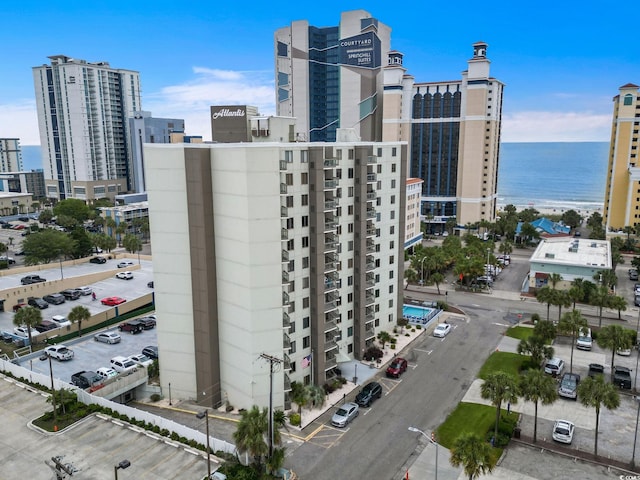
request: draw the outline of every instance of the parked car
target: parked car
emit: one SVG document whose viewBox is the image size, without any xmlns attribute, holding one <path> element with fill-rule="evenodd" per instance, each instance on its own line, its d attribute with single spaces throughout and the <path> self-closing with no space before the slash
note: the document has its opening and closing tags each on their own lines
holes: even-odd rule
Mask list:
<svg viewBox="0 0 640 480">
<path fill-rule="evenodd" d="M 43 282 L 46 282 L 46 279 L 43 278 L 38 275 L 27 275 L 21 279 L 21 283 L 22 285 L 26 285 Z"/>
<path fill-rule="evenodd" d="M 74 373 L 71 377 L 71 383 L 79 388 L 86 389 L 91 387 L 102 383 L 103 378 L 95 372 L 91 371 L 79 371 L 81 372 Z"/>
<path fill-rule="evenodd" d="M 37 331 L 41 333 L 55 329 L 59 328 L 57 323 L 47 320 L 43 320 L 42 322 L 34 327 Z"/>
<path fill-rule="evenodd" d="M 107 262 L 107 259 L 101 256 L 94 256 L 96 257 L 92 257 L 89 261 L 90 263 L 99 264 L 103 264 Z"/>
<path fill-rule="evenodd" d="M 45 309 L 49 307 L 49 305 L 44 299 L 37 297 L 29 297 L 27 301 L 28 305 L 39 309 Z"/>
<path fill-rule="evenodd" d="M 66 302 L 65 297 L 65 296 L 59 293 L 53 293 L 55 294 L 51 294 L 43 296 L 43 300 L 51 304 L 58 305 Z"/>
<path fill-rule="evenodd" d="M 117 264 L 117 268 L 126 268 L 134 265 L 132 261 L 127 260 L 123 260 Z"/>
<path fill-rule="evenodd" d="M 438 337 L 443 338 L 451 331 L 451 325 L 447 323 L 440 323 L 442 324 L 438 324 L 434 330 L 433 335 L 434 337 Z"/>
<path fill-rule="evenodd" d="M 130 359 L 126 357 L 122 356 L 116 356 L 110 360 L 111 367 L 119 373 L 130 373 L 136 370 L 136 364 Z"/>
<path fill-rule="evenodd" d="M 603 375 L 604 373 L 604 366 L 600 364 L 594 363 L 590 363 L 589 366 L 588 376 L 593 378 L 597 375 Z"/>
<path fill-rule="evenodd" d="M 120 273 L 116 274 L 116 278 L 121 279 L 129 280 L 133 279 L 133 275 L 132 272 L 128 271 L 124 271 L 126 272 L 118 272 Z"/>
<path fill-rule="evenodd" d="M 398 378 L 402 373 L 406 371 L 408 364 L 406 360 L 400 357 L 396 357 L 392 362 L 386 370 L 386 376 L 391 377 Z"/>
<path fill-rule="evenodd" d="M 147 316 L 139 318 L 137 320 L 142 326 L 144 330 L 147 330 L 155 328 L 156 324 L 156 320 L 150 316 Z"/>
<path fill-rule="evenodd" d="M 147 356 L 143 354 L 136 354 L 128 357 L 131 360 L 136 364 L 141 366 L 148 367 L 153 364 L 153 360 Z"/>
<path fill-rule="evenodd" d="M 638 271 L 636 270 L 633 270 L 629 271 L 629 279 L 633 281 L 637 281 L 638 279 Z"/>
<path fill-rule="evenodd" d="M 51 319 L 52 322 L 56 324 L 60 328 L 65 327 L 69 327 L 72 325 L 70 321 L 66 319 L 67 318 L 63 315 L 53 315 Z"/>
<path fill-rule="evenodd" d="M 81 294 L 81 292 L 76 289 L 67 289 L 60 292 L 61 296 L 62 294 L 66 300 L 76 300 L 80 298 Z"/>
<path fill-rule="evenodd" d="M 52 358 L 57 359 L 61 361 L 71 360 L 74 356 L 74 352 L 70 349 L 64 345 L 60 344 L 57 345 L 49 346 L 44 349 L 45 353 Z"/>
<path fill-rule="evenodd" d="M 26 306 L 28 306 L 28 304 L 23 302 L 22 302 L 15 304 L 12 308 L 12 309 L 14 313 Z M 48 308 L 48 305 L 47 306 Z"/>
<path fill-rule="evenodd" d="M 148 346 L 143 348 L 142 353 L 143 354 L 152 359 L 158 359 L 159 355 L 158 354 L 158 347 L 156 346 Z"/>
<path fill-rule="evenodd" d="M 333 426 L 342 428 L 347 426 L 359 413 L 359 408 L 358 404 L 352 402 L 348 402 L 341 406 L 333 416 L 331 422 Z"/>
<path fill-rule="evenodd" d="M 552 435 L 553 440 L 563 443 L 567 444 L 571 444 L 572 442 L 575 426 L 573 423 L 567 420 L 555 420 Z"/>
<path fill-rule="evenodd" d="M 582 328 L 578 337 L 576 341 L 576 348 L 583 350 L 591 350 L 592 346 L 592 342 L 591 329 L 587 327 Z"/>
<path fill-rule="evenodd" d="M 90 295 L 94 292 L 93 291 L 92 287 L 87 286 L 83 286 L 76 289 L 82 296 Z"/>
<path fill-rule="evenodd" d="M 118 326 L 118 329 L 122 332 L 129 332 L 130 334 L 134 334 L 141 333 L 143 330 L 143 325 L 138 321 L 132 320 L 134 321 L 128 321 L 123 323 Z"/>
<path fill-rule="evenodd" d="M 565 362 L 559 358 L 555 357 L 550 359 L 545 363 L 544 368 L 544 372 L 551 375 L 555 377 L 559 376 L 563 373 Z"/>
<path fill-rule="evenodd" d="M 25 338 L 29 336 L 29 328 L 23 325 L 22 326 L 18 326 L 14 328 L 14 334 L 18 336 L 25 337 Z M 34 329 L 31 329 L 31 335 L 34 336 L 40 334 L 38 333 L 41 333 Z"/>
<path fill-rule="evenodd" d="M 618 366 L 614 366 L 613 373 L 613 379 L 614 379 L 613 383 L 621 389 L 627 389 L 627 390 L 631 389 L 631 380 L 630 369 L 626 367 Z"/>
<path fill-rule="evenodd" d="M 563 397 L 572 399 L 577 401 L 577 393 L 578 385 L 580 381 L 580 375 L 573 373 L 564 373 L 561 379 L 558 390 L 558 395 Z"/>
<path fill-rule="evenodd" d="M 116 377 L 119 374 L 114 369 L 106 367 L 101 367 L 96 370 L 96 373 L 104 380 L 105 380 Z"/>
<path fill-rule="evenodd" d="M 126 300 L 120 297 L 114 296 L 112 297 L 107 297 L 102 299 L 101 302 L 103 305 L 112 306 L 116 306 L 126 302 Z"/>
<path fill-rule="evenodd" d="M 616 351 L 617 355 L 624 356 L 630 356 L 631 354 L 631 348 L 621 348 Z"/>
<path fill-rule="evenodd" d="M 9 264 L 15 264 L 15 260 L 14 258 L 3 255 L 1 256 L 0 257 L 0 261 L 4 261 L 8 263 Z"/>
<path fill-rule="evenodd" d="M 355 400 L 357 404 L 361 406 L 368 407 L 372 404 L 372 402 L 381 397 L 382 393 L 382 387 L 379 383 L 375 382 L 370 382 L 363 387 L 357 395 Z"/>
<path fill-rule="evenodd" d="M 101 332 L 93 336 L 94 340 L 100 342 L 111 344 L 119 343 L 121 341 L 121 337 L 118 333 L 114 332 Z"/>
</svg>

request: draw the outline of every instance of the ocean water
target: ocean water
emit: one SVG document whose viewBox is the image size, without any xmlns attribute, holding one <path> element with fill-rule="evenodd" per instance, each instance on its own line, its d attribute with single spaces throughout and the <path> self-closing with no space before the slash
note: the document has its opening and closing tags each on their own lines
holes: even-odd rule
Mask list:
<svg viewBox="0 0 640 480">
<path fill-rule="evenodd" d="M 512 204 L 520 208 L 555 209 L 559 212 L 570 209 L 581 211 L 603 210 L 609 147 L 609 142 L 550 142 L 546 143 L 505 143 L 501 144 L 498 178 L 498 206 Z"/>
<path fill-rule="evenodd" d="M 556 142 L 552 143 L 503 143 L 501 147 L 498 182 L 498 206 L 512 204 L 520 208 L 556 209 L 558 211 L 573 209 L 579 211 L 597 211 L 603 208 L 609 145 L 609 142 Z M 24 169 L 29 170 L 42 168 L 40 146 L 22 146 Z"/>
</svg>

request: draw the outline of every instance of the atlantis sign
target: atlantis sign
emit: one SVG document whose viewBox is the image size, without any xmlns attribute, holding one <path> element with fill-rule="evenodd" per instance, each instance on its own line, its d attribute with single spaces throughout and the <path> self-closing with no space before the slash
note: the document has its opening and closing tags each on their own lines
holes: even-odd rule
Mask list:
<svg viewBox="0 0 640 480">
<path fill-rule="evenodd" d="M 370 32 L 359 35 L 339 40 L 339 64 L 365 68 L 377 68 L 381 66 L 381 51 L 379 38 L 372 32 Z"/>
</svg>

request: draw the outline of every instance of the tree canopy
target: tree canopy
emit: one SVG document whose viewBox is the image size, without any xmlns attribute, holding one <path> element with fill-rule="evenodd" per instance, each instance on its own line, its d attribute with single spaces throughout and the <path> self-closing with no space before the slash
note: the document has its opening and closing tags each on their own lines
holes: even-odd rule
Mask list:
<svg viewBox="0 0 640 480">
<path fill-rule="evenodd" d="M 49 263 L 53 261 L 57 261 L 60 257 L 68 255 L 73 252 L 74 244 L 73 240 L 66 233 L 51 229 L 44 229 L 42 231 L 28 235 L 23 242 L 23 249 L 25 253 L 25 263 L 28 265 L 33 265 L 41 263 Z"/>
<path fill-rule="evenodd" d="M 53 209 L 54 215 L 58 217 L 65 216 L 72 218 L 80 224 L 89 218 L 90 210 L 88 206 L 83 200 L 72 198 L 69 199 L 62 200 L 55 205 Z"/>
</svg>

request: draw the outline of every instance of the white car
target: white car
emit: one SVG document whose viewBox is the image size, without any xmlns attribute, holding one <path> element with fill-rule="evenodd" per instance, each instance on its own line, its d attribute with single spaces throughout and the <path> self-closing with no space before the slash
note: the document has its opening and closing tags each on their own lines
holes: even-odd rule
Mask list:
<svg viewBox="0 0 640 480">
<path fill-rule="evenodd" d="M 130 359 L 126 357 L 121 356 L 117 356 L 112 358 L 110 362 L 112 368 L 119 373 L 129 373 L 136 370 L 136 364 Z"/>
<path fill-rule="evenodd" d="M 83 286 L 76 289 L 77 290 L 84 296 L 90 295 L 94 292 L 93 291 L 92 287 L 87 286 Z"/>
<path fill-rule="evenodd" d="M 128 358 L 136 364 L 141 366 L 148 367 L 153 364 L 153 360 L 145 355 L 143 354 L 136 354 L 128 357 Z"/>
<path fill-rule="evenodd" d="M 29 329 L 25 326 L 19 326 L 14 328 L 14 334 L 18 336 L 25 337 L 25 338 L 29 336 L 29 332 L 28 334 Z M 41 333 L 34 329 L 31 329 L 31 336 L 34 336 L 40 334 L 38 333 Z"/>
<path fill-rule="evenodd" d="M 116 377 L 119 374 L 114 369 L 106 367 L 101 367 L 96 370 L 96 372 L 101 378 L 105 380 Z"/>
<path fill-rule="evenodd" d="M 554 424 L 552 435 L 553 440 L 563 443 L 570 444 L 571 445 L 575 427 L 573 423 L 569 421 L 565 420 L 556 420 Z"/>
<path fill-rule="evenodd" d="M 122 261 L 117 264 L 117 268 L 125 268 L 134 265 L 132 261 L 126 260 L 124 261 Z"/>
<path fill-rule="evenodd" d="M 59 345 L 49 346 L 44 349 L 45 353 L 52 358 L 62 361 L 70 360 L 74 358 L 74 352 L 64 345 L 60 344 Z"/>
<path fill-rule="evenodd" d="M 630 356 L 631 354 L 631 349 L 627 348 L 628 349 L 619 349 L 615 352 L 619 355 L 622 356 Z"/>
<path fill-rule="evenodd" d="M 121 279 L 129 280 L 133 279 L 133 275 L 132 272 L 128 271 L 124 271 L 126 272 L 121 272 L 117 274 L 116 273 L 116 278 Z"/>
<path fill-rule="evenodd" d="M 451 330 L 452 326 L 446 323 L 440 323 L 442 324 L 438 324 L 434 330 L 433 335 L 434 337 L 438 337 L 442 338 L 446 336 Z"/>
</svg>

